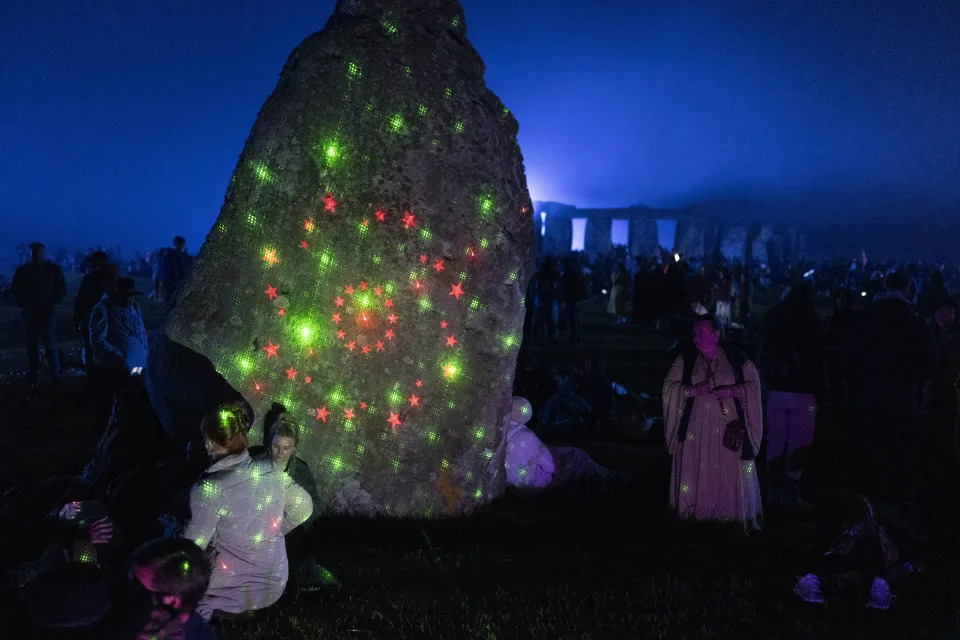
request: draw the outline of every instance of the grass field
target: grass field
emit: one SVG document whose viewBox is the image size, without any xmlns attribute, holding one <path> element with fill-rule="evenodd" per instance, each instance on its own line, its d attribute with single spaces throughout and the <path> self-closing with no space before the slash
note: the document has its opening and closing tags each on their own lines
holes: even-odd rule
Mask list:
<svg viewBox="0 0 960 640">
<path fill-rule="evenodd" d="M 308 594 L 265 610 L 254 621 L 223 623 L 218 630 L 225 640 L 352 638 L 437 638 L 490 640 L 512 638 L 772 638 L 957 638 L 958 576 L 954 549 L 918 550 L 926 569 L 898 590 L 892 611 L 878 612 L 864 608 L 865 592 L 833 597 L 821 608 L 803 604 L 790 591 L 797 575 L 806 572 L 840 525 L 828 507 L 836 492 L 818 492 L 820 509 L 799 514 L 768 513 L 766 533 L 749 539 L 737 539 L 710 525 L 673 524 L 666 515 L 668 457 L 660 445 L 644 443 L 629 433 L 608 431 L 576 441 L 600 462 L 629 475 L 633 481 L 610 494 L 551 492 L 537 496 L 509 494 L 473 517 L 454 521 L 321 519 L 315 548 L 320 560 L 344 585 L 339 594 Z M 89 458 L 97 435 L 83 411 L 83 379 L 74 376 L 58 387 L 26 388 L 9 378 L 0 388 L 0 479 L 6 487 L 15 475 L 45 477 L 54 473 L 76 473 Z M 609 355 L 612 378 L 653 395 L 666 363 L 663 340 L 626 329 L 615 331 L 603 315 L 587 314 L 585 346 L 540 354 L 563 361 L 591 351 Z M 884 518 L 909 529 L 911 513 L 880 505 Z M 817 478 L 829 486 L 829 465 L 821 461 Z M 9 332 L 8 310 L 2 310 L 3 331 Z M 6 363 L 18 360 L 8 353 Z"/>
</svg>

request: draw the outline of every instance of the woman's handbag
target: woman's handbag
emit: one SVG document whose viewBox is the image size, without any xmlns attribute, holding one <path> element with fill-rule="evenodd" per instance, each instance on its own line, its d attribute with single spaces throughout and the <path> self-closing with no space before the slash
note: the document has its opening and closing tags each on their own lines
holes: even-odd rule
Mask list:
<svg viewBox="0 0 960 640">
<path fill-rule="evenodd" d="M 729 450 L 739 453 L 742 451 L 743 441 L 745 433 L 745 427 L 739 419 L 735 419 L 728 422 L 725 428 L 722 441 L 723 446 Z M 723 407 L 724 413 L 726 413 L 725 407 Z"/>
<path fill-rule="evenodd" d="M 746 430 L 742 421 L 738 418 L 728 421 L 725 427 L 722 439 L 722 445 L 728 450 L 739 453 L 742 451 L 744 437 Z M 712 368 L 707 363 L 707 371 L 712 386 L 716 389 L 716 382 Z M 729 410 L 724 404 L 721 398 L 719 402 L 722 414 L 726 417 L 729 416 Z"/>
</svg>

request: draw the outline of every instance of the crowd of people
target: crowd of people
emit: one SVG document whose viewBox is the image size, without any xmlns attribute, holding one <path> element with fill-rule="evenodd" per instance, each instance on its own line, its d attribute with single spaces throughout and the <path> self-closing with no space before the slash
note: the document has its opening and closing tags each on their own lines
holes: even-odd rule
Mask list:
<svg viewBox="0 0 960 640">
<path fill-rule="evenodd" d="M 604 296 L 615 323 L 678 336 L 661 390 L 663 439 L 672 460 L 668 502 L 678 518 L 723 522 L 745 535 L 764 529 L 764 508 L 809 508 L 808 460 L 823 421 L 817 417 L 829 406 L 835 426 L 830 438 L 856 492 L 889 502 L 917 501 L 931 522 L 950 514 L 958 468 L 960 350 L 957 309 L 948 268 L 854 263 L 783 264 L 778 268 L 687 260 L 678 255 L 635 259 L 632 274 L 616 253 L 589 264 L 579 255 L 545 259 L 528 286 L 527 335 L 530 343 L 552 344 L 565 326 L 572 344 L 581 343 L 580 304 Z M 252 412 L 244 401 L 218 407 L 203 418 L 189 442 L 172 443 L 157 421 L 141 382 L 149 347 L 134 280 L 123 276 L 104 251 L 89 254 L 72 315 L 81 341 L 96 425 L 107 425 L 92 460 L 79 475 L 9 492 L 0 503 L 1 514 L 29 520 L 30 536 L 17 548 L 35 549 L 39 558 L 8 574 L 3 587 L 35 604 L 18 611 L 36 627 L 47 629 L 111 629 L 101 637 L 208 638 L 210 618 L 236 616 L 272 605 L 286 592 L 336 583 L 311 554 L 311 530 L 320 510 L 319 487 L 307 463 L 296 455 L 302 429 L 279 404 L 264 419 L 263 446 L 249 447 Z M 635 402 L 641 415 L 643 399 L 609 378 L 603 358 L 591 353 L 568 376 L 544 375 L 536 354 L 523 350 L 514 387 L 532 400 L 515 397 L 503 423 L 504 470 L 509 485 L 528 491 L 561 486 L 583 479 L 618 480 L 581 449 L 547 445 L 551 433 L 590 429 Z M 794 592 L 808 602 L 822 602 L 821 578 L 843 571 L 860 571 L 870 578 L 870 608 L 890 607 L 890 586 L 909 569 L 866 497 L 859 497 L 833 546 L 797 584 Z M 63 273 L 34 242 L 29 261 L 15 272 L 10 292 L 23 313 L 31 382 L 39 379 L 41 347 L 53 381 L 61 374 L 54 337 L 54 310 L 67 294 Z M 154 296 L 172 301 L 192 264 L 179 236 L 154 274 Z M 761 317 L 754 317 L 752 297 L 758 291 L 775 292 L 778 302 Z M 57 489 L 41 511 L 23 505 L 45 503 L 36 495 Z"/>
</svg>

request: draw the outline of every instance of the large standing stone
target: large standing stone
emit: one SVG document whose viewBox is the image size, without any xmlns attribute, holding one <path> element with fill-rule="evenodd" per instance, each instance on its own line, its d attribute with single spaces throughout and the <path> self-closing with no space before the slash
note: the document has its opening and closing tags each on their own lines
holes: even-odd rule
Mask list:
<svg viewBox="0 0 960 640">
<path fill-rule="evenodd" d="M 151 396 L 168 429 L 186 439 L 196 432 L 197 416 L 238 391 L 261 417 L 275 400 L 286 406 L 306 429 L 299 453 L 316 470 L 325 506 L 345 512 L 433 515 L 464 513 L 502 491 L 502 442 L 498 427 L 509 400 L 523 317 L 523 286 L 530 274 L 534 248 L 531 208 L 513 116 L 483 83 L 483 63 L 466 38 L 463 11 L 456 0 L 341 0 L 324 30 L 306 39 L 290 56 L 276 88 L 260 112 L 233 175 L 221 212 L 153 348 L 149 376 Z"/>
</svg>

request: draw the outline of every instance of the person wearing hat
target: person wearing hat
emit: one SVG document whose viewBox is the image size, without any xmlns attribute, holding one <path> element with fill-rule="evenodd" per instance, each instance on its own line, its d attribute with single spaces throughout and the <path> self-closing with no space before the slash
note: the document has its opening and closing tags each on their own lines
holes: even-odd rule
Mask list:
<svg viewBox="0 0 960 640">
<path fill-rule="evenodd" d="M 142 294 L 136 290 L 132 278 L 118 278 L 91 311 L 89 325 L 89 332 L 93 364 L 90 374 L 95 392 L 96 418 L 100 424 L 105 424 L 112 404 L 114 393 L 129 381 L 130 376 L 139 376 L 146 365 L 148 352 L 148 340 L 140 308 L 133 298 Z"/>
<path fill-rule="evenodd" d="M 41 342 L 45 350 L 49 374 L 55 381 L 60 377 L 60 363 L 55 337 L 55 308 L 63 299 L 66 293 L 66 283 L 61 269 L 56 264 L 45 259 L 45 246 L 41 243 L 35 242 L 30 245 L 31 253 L 31 261 L 20 266 L 15 272 L 11 286 L 11 292 L 16 303 L 22 310 L 24 326 L 26 335 L 29 366 L 29 378 L 32 383 L 37 383 L 39 376 L 40 359 L 39 348 Z"/>
</svg>

